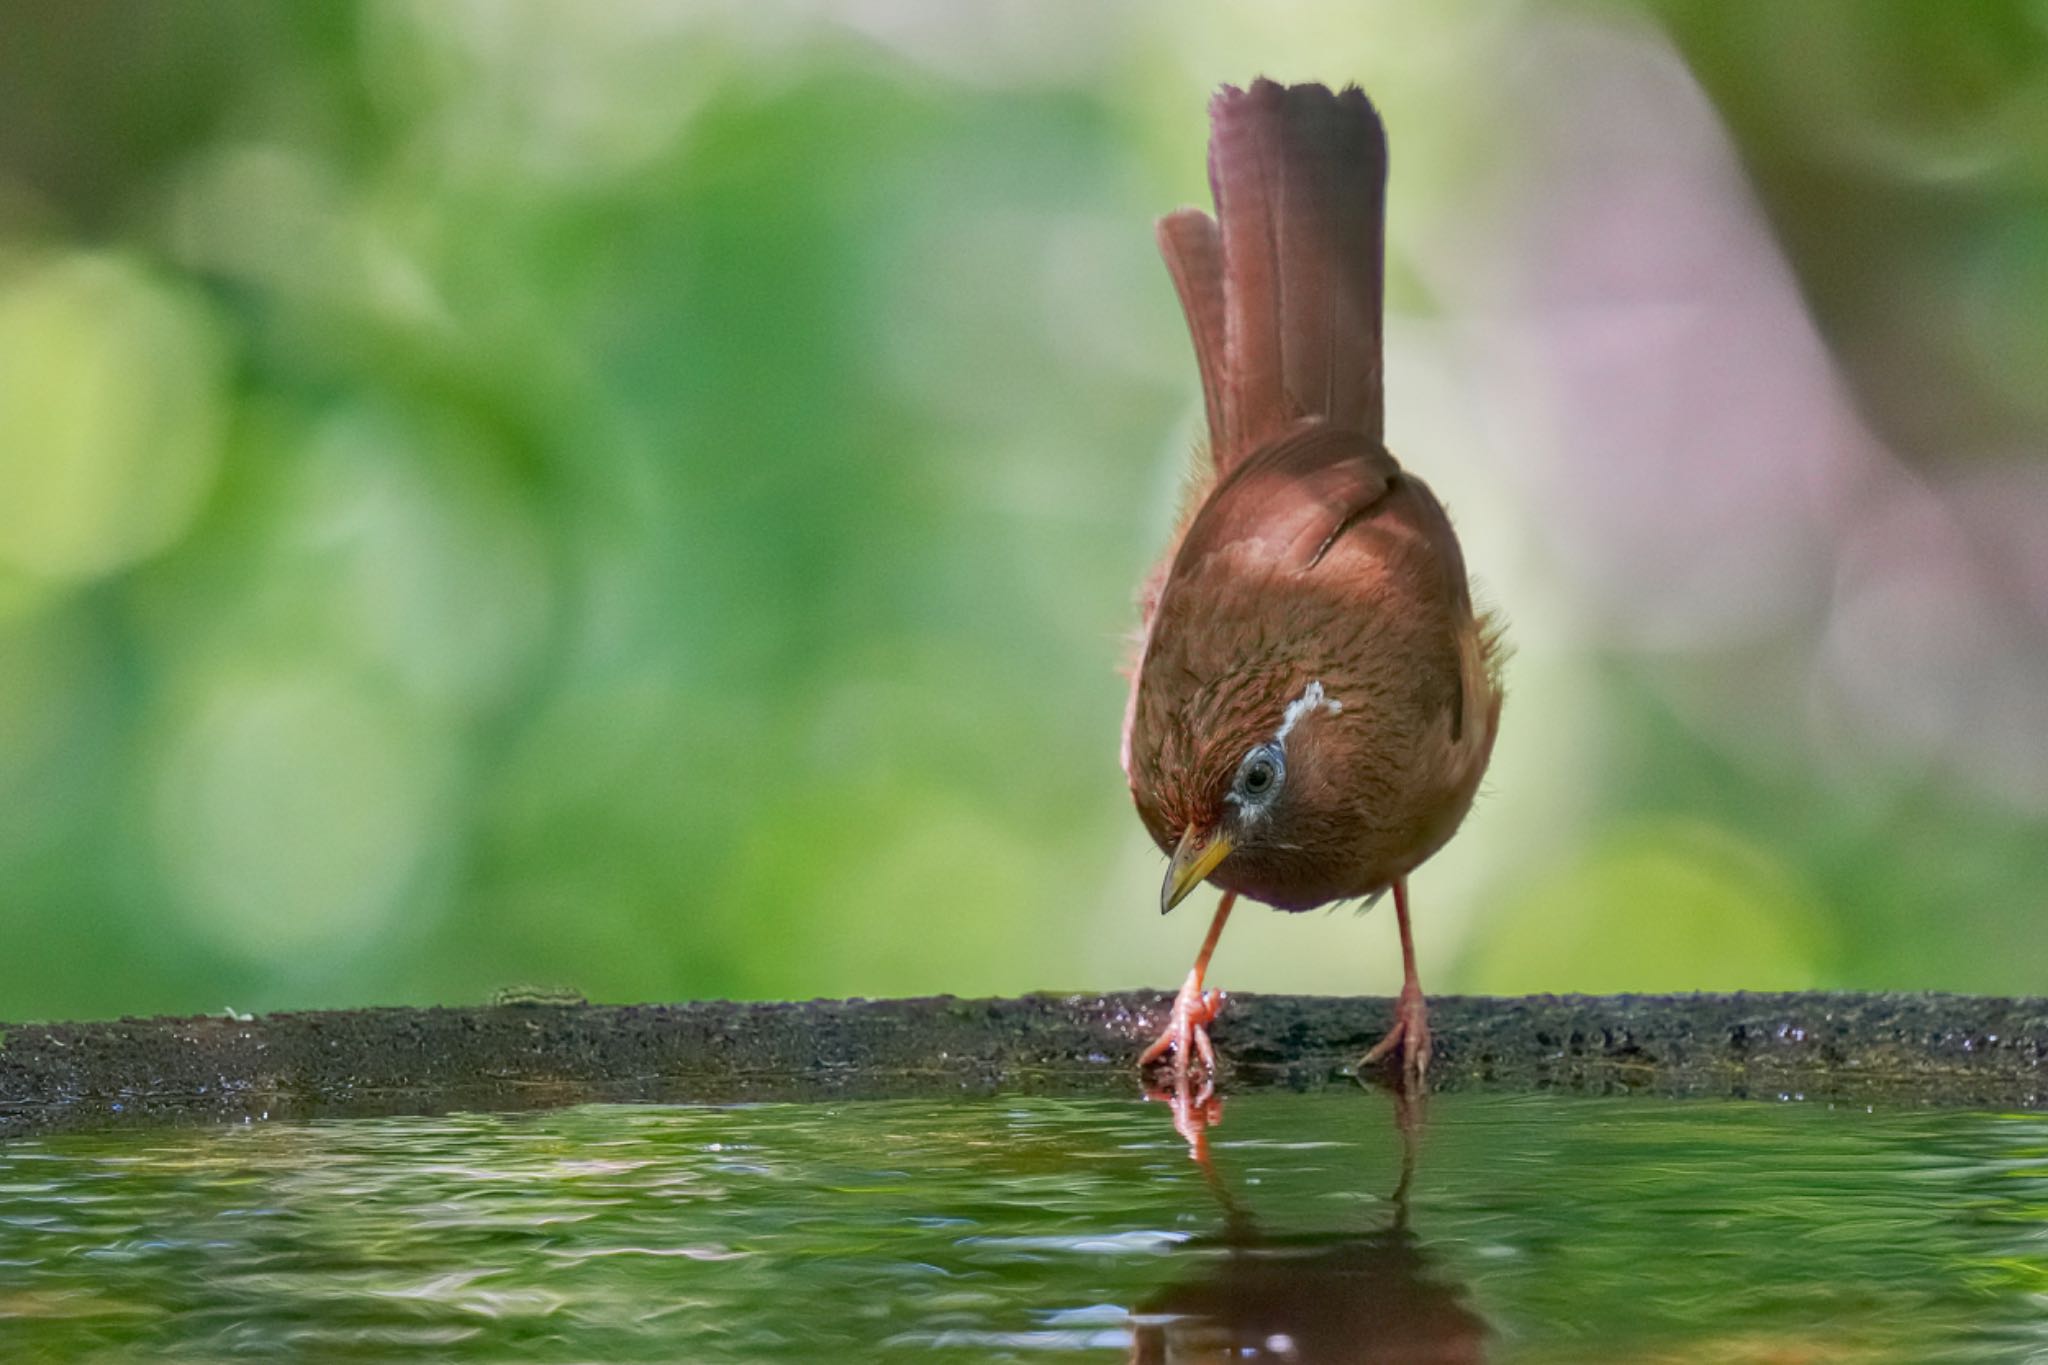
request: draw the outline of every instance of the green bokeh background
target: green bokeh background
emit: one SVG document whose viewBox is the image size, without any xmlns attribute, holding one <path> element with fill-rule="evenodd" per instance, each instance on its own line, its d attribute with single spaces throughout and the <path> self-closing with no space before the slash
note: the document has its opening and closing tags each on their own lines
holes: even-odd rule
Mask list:
<svg viewBox="0 0 2048 1365">
<path fill-rule="evenodd" d="M 1178 981 L 1207 912 L 1154 913 L 1160 862 L 1131 814 L 1115 759 L 1134 589 L 1170 525 L 1199 414 L 1192 364 L 1149 223 L 1202 198 L 1206 94 L 1255 74 L 1364 83 L 1391 125 L 1389 439 L 1448 499 L 1517 651 L 1495 775 L 1465 833 L 1415 881 L 1424 982 L 1434 990 L 1894 987 L 2048 991 L 2048 13 L 2039 4 L 1409 4 L 487 3 L 93 5 L 37 0 L 0 18 L 0 1018 L 477 1000 L 507 983 L 567 984 L 604 1000 L 1096 989 Z M 1390 917 L 1240 915 L 1213 975 L 1236 989 L 1389 990 L 1400 977 Z"/>
</svg>

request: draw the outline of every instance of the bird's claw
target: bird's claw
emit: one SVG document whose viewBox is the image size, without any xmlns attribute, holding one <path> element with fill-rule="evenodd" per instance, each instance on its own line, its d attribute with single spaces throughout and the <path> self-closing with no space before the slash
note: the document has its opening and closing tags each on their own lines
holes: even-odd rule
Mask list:
<svg viewBox="0 0 2048 1365">
<path fill-rule="evenodd" d="M 1139 1058 L 1140 1068 L 1149 1066 L 1170 1051 L 1174 1053 L 1174 1068 L 1176 1076 L 1185 1078 L 1195 1067 L 1195 1058 L 1199 1057 L 1201 1070 L 1213 1081 L 1216 1071 L 1216 1058 L 1207 1027 L 1218 1015 L 1227 998 L 1221 990 L 1202 991 L 1200 975 L 1192 971 L 1176 997 L 1167 1027 Z"/>
<path fill-rule="evenodd" d="M 1401 1076 L 1419 1087 L 1426 1075 L 1431 1053 L 1431 1036 L 1424 997 L 1418 986 L 1405 984 L 1396 1004 L 1395 1022 L 1383 1038 L 1362 1057 L 1359 1063 L 1360 1070 L 1378 1063 L 1398 1046 L 1401 1053 Z"/>
</svg>

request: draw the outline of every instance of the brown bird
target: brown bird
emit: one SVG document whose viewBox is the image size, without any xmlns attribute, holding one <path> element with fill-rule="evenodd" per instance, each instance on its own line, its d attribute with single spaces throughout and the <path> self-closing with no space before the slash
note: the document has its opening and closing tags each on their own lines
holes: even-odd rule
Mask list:
<svg viewBox="0 0 2048 1365">
<path fill-rule="evenodd" d="M 1225 86 L 1212 102 L 1209 171 L 1216 216 L 1186 208 L 1160 219 L 1157 237 L 1191 331 L 1207 412 L 1210 454 L 1180 530 L 1143 592 L 1144 629 L 1124 726 L 1123 765 L 1141 819 L 1169 860 L 1160 902 L 1168 912 L 1205 878 L 1223 888 L 1221 903 L 1164 1032 L 1140 1059 L 1143 1066 L 1172 1049 L 1179 1074 L 1215 1064 L 1207 1029 L 1222 998 L 1202 991 L 1208 960 L 1239 894 L 1289 912 L 1393 890 L 1406 974 L 1393 1026 L 1360 1065 L 1400 1049 L 1404 1075 L 1420 1080 L 1430 1056 L 1429 1032 L 1410 931 L 1406 878 L 1451 837 L 1471 805 L 1493 745 L 1501 702 L 1498 631 L 1473 607 L 1460 545 L 1438 500 L 1383 447 L 1381 336 L 1386 134 L 1363 91 L 1260 81 L 1245 90 Z"/>
</svg>

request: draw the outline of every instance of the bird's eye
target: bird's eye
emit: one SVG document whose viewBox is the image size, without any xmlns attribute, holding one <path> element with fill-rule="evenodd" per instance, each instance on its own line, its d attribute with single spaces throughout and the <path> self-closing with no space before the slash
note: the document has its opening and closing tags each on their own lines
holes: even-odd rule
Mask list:
<svg viewBox="0 0 2048 1365">
<path fill-rule="evenodd" d="M 1263 800 L 1280 784 L 1284 771 L 1282 759 L 1268 748 L 1263 747 L 1249 754 L 1238 772 L 1237 787 L 1242 795 L 1253 800 Z"/>
</svg>

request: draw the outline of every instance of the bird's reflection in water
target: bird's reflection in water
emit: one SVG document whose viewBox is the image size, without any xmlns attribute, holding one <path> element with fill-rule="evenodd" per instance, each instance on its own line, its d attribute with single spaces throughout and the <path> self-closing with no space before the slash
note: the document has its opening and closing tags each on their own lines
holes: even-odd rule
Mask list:
<svg viewBox="0 0 2048 1365">
<path fill-rule="evenodd" d="M 1270 1235 L 1259 1228 L 1252 1210 L 1238 1201 L 1208 1152 L 1207 1129 L 1221 1118 L 1221 1103 L 1213 1095 L 1183 1090 L 1158 1096 L 1173 1103 L 1176 1122 L 1226 1216 L 1221 1236 L 1189 1241 L 1182 1251 L 1201 1258 L 1202 1271 L 1134 1308 L 1131 1359 L 1134 1365 L 1195 1365 L 1210 1362 L 1270 1362 L 1291 1365 L 1391 1365 L 1396 1362 L 1455 1364 L 1483 1361 L 1487 1326 L 1465 1305 L 1463 1290 L 1438 1278 L 1424 1248 L 1409 1227 L 1408 1194 L 1420 1128 L 1416 1102 L 1397 1097 L 1404 1154 L 1400 1181 L 1375 1226 Z"/>
</svg>

